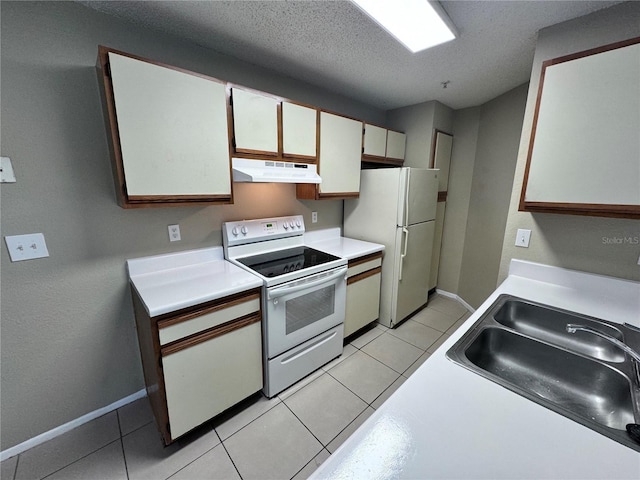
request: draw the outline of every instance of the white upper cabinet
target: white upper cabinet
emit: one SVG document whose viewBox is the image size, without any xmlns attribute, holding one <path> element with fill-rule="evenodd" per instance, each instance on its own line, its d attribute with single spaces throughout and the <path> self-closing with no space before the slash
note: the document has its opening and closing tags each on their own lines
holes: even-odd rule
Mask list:
<svg viewBox="0 0 640 480">
<path fill-rule="evenodd" d="M 395 160 L 404 161 L 405 156 L 406 134 L 391 130 L 387 130 L 386 154 L 386 158 Z"/>
<path fill-rule="evenodd" d="M 543 62 L 541 77 L 520 203 L 521 211 L 635 218 L 640 218 L 640 145 L 638 134 L 640 130 L 640 37 Z"/>
<path fill-rule="evenodd" d="M 319 195 L 333 194 L 347 194 L 358 195 L 360 186 L 360 173 L 362 146 L 362 131 L 363 125 L 361 121 L 321 111 L 320 118 L 320 147 L 319 170 L 322 181 L 319 187 Z"/>
<path fill-rule="evenodd" d="M 364 148 L 362 154 L 362 161 L 383 164 L 401 165 L 404 161 L 406 134 L 370 124 L 365 124 L 364 137 Z"/>
<path fill-rule="evenodd" d="M 387 130 L 384 128 L 369 124 L 365 124 L 364 143 L 363 155 L 370 155 L 384 158 L 386 155 Z"/>
<path fill-rule="evenodd" d="M 313 108 L 289 102 L 282 102 L 282 109 L 283 156 L 287 157 L 316 159 L 317 135 L 318 111 Z"/>
<path fill-rule="evenodd" d="M 231 91 L 234 131 L 234 146 L 236 152 L 263 155 L 278 155 L 278 106 L 280 102 L 277 98 L 254 92 L 233 87 Z"/>
<path fill-rule="evenodd" d="M 119 202 L 124 208 L 199 203 L 231 203 L 231 184 L 225 84 L 217 80 L 158 64 L 100 46 L 98 67 L 102 75 L 105 101 L 113 148 L 115 179 Z"/>
</svg>

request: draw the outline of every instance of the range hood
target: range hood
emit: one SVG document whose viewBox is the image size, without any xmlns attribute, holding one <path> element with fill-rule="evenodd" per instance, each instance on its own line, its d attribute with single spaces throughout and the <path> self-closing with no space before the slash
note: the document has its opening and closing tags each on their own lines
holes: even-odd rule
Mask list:
<svg viewBox="0 0 640 480">
<path fill-rule="evenodd" d="M 317 172 L 317 165 L 313 164 L 287 162 L 271 160 L 258 160 L 239 158 L 232 158 L 233 182 L 258 183 L 272 182 L 281 183 L 302 183 L 321 184 L 321 178 Z"/>
</svg>

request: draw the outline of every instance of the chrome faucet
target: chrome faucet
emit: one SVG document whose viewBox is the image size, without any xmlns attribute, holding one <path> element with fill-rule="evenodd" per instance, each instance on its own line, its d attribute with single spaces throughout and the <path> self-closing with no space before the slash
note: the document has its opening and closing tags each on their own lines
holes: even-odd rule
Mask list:
<svg viewBox="0 0 640 480">
<path fill-rule="evenodd" d="M 593 328 L 584 325 L 574 324 L 566 324 L 566 332 L 573 334 L 580 330 L 600 337 L 621 349 L 635 360 L 635 370 L 637 383 L 640 387 L 640 354 L 623 342 L 605 333 Z"/>
</svg>

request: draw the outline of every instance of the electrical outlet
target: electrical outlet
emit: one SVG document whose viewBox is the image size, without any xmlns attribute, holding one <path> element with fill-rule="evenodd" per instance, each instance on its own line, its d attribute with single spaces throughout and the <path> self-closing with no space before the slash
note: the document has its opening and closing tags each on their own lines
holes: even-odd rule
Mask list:
<svg viewBox="0 0 640 480">
<path fill-rule="evenodd" d="M 170 225 L 168 226 L 169 238 L 171 242 L 178 241 L 182 240 L 181 239 L 180 227 L 176 224 L 177 225 Z"/>
<path fill-rule="evenodd" d="M 523 247 L 528 248 L 531 234 L 531 230 L 527 229 L 518 229 L 517 232 L 516 238 L 515 245 L 519 247 Z"/>
<path fill-rule="evenodd" d="M 5 236 L 5 240 L 12 262 L 48 257 L 50 256 L 42 233 L 36 233 L 34 234 L 30 234 L 11 236 Z"/>
<path fill-rule="evenodd" d="M 312 212 L 312 223 L 317 223 L 318 219 L 318 215 L 316 211 Z"/>
<path fill-rule="evenodd" d="M 16 181 L 15 175 L 12 166 L 11 161 L 9 157 L 0 157 L 0 183 L 15 183 Z"/>
</svg>

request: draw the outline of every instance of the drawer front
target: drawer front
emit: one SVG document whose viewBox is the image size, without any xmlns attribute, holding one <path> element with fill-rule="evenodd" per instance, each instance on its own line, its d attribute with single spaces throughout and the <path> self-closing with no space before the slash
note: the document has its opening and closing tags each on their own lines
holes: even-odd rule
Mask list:
<svg viewBox="0 0 640 480">
<path fill-rule="evenodd" d="M 254 393 L 263 388 L 262 365 L 261 322 L 255 322 L 248 325 L 162 357 L 170 429 L 172 440 L 180 436 Z"/>
<path fill-rule="evenodd" d="M 360 280 L 353 282 L 347 286 L 346 312 L 344 328 L 344 337 L 348 336 L 366 325 L 378 319 L 379 315 L 381 273 L 376 273 Z"/>
<path fill-rule="evenodd" d="M 248 300 L 225 307 L 225 303 L 218 307 L 214 307 L 209 313 L 205 313 L 197 316 L 185 316 L 184 319 L 176 319 L 172 318 L 158 322 L 160 345 L 162 346 L 180 339 L 217 326 L 235 319 L 260 311 L 260 299 L 259 295 L 254 295 L 246 298 Z"/>
<path fill-rule="evenodd" d="M 347 274 L 347 278 L 349 278 L 367 271 L 381 266 L 382 262 L 382 257 L 377 257 L 362 263 L 358 263 L 354 265 L 349 267 Z"/>
</svg>

